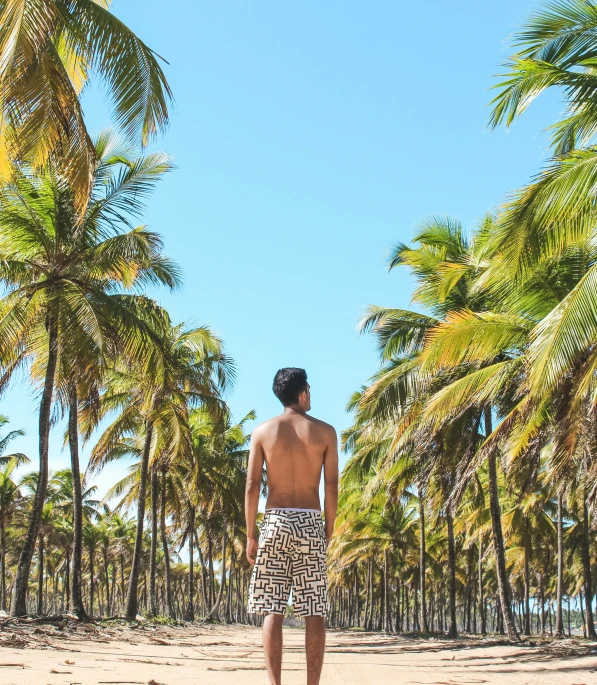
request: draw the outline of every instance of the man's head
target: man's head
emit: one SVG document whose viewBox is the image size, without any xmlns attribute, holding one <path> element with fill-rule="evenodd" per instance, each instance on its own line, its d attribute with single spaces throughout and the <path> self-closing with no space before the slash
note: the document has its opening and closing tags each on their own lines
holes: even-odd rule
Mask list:
<svg viewBox="0 0 597 685">
<path fill-rule="evenodd" d="M 285 407 L 295 407 L 302 411 L 309 411 L 311 407 L 310 398 L 310 387 L 307 381 L 307 375 L 304 369 L 290 367 L 279 369 L 275 376 L 273 384 L 273 391 L 276 396 Z"/>
</svg>

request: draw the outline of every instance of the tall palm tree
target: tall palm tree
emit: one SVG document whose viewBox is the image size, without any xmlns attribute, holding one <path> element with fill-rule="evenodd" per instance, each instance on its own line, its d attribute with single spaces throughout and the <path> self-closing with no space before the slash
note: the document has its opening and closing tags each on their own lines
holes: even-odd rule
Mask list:
<svg viewBox="0 0 597 685">
<path fill-rule="evenodd" d="M 109 378 L 99 414 L 120 408 L 121 412 L 105 431 L 93 450 L 90 462 L 91 468 L 97 468 L 115 455 L 122 456 L 128 449 L 127 439 L 133 437 L 142 442 L 137 495 L 137 534 L 128 587 L 126 615 L 130 620 L 136 619 L 138 604 L 138 582 L 142 548 L 148 476 L 150 467 L 156 456 L 156 444 L 161 443 L 165 446 L 159 453 L 160 460 L 164 459 L 164 451 L 173 459 L 177 454 L 190 452 L 191 448 L 188 420 L 188 409 L 194 406 L 205 406 L 217 416 L 224 409 L 220 394 L 234 377 L 234 366 L 224 352 L 221 340 L 206 327 L 188 329 L 183 325 L 173 326 L 165 319 L 161 334 L 160 363 L 149 367 L 145 364 L 136 368 L 128 366 L 117 369 Z"/>
<path fill-rule="evenodd" d="M 0 609 L 6 611 L 6 527 L 22 501 L 22 497 L 17 484 L 13 478 L 14 472 L 18 467 L 29 463 L 28 457 L 21 453 L 5 454 L 6 450 L 11 442 L 16 438 L 24 435 L 24 431 L 19 429 L 10 431 L 0 438 L 0 574 Z M 8 423 L 8 418 L 0 414 L 0 429 Z"/>
<path fill-rule="evenodd" d="M 11 524 L 11 520 L 23 502 L 23 497 L 17 483 L 14 478 L 14 472 L 20 466 L 29 463 L 29 459 L 23 455 L 19 457 L 14 456 L 0 468 L 0 609 L 6 611 L 7 607 L 6 602 L 6 555 L 7 551 L 6 536 L 6 527 Z"/>
<path fill-rule="evenodd" d="M 40 168 L 50 161 L 67 180 L 80 217 L 87 204 L 96 166 L 96 149 L 86 130 L 79 95 L 91 75 L 95 76 L 105 87 L 113 106 L 116 123 L 129 140 L 145 143 L 168 123 L 168 106 L 172 96 L 157 55 L 109 10 L 110 0 L 6 0 L 0 7 L 0 178 L 5 182 L 13 177 L 14 169 L 26 161 Z"/>
<path fill-rule="evenodd" d="M 480 268 L 488 254 L 493 217 L 488 216 L 482 223 L 473 243 L 469 242 L 460 224 L 450 219 L 434 218 L 423 224 L 415 240 L 420 246 L 412 249 L 400 243 L 390 256 L 389 268 L 405 265 L 413 271 L 420 284 L 412 297 L 434 316 L 408 311 L 372 307 L 362 323 L 362 330 L 372 330 L 378 339 L 383 359 L 389 360 L 359 401 L 359 405 L 369 418 L 398 421 L 393 448 L 394 452 L 404 449 L 416 450 L 420 460 L 420 478 L 427 480 L 440 473 L 445 500 L 450 570 L 451 634 L 456 630 L 455 599 L 456 572 L 454 554 L 452 496 L 456 486 L 456 472 L 472 475 L 468 467 L 474 460 L 479 442 L 479 426 L 484 420 L 486 432 L 491 433 L 491 406 L 469 407 L 458 415 L 459 426 L 455 421 L 430 423 L 425 417 L 425 405 L 433 402 L 462 372 L 446 374 L 441 344 L 429 345 L 427 341 L 435 342 L 433 336 L 452 320 L 461 318 L 463 313 L 486 308 L 488 292 L 474 287 Z M 510 638 L 516 637 L 509 599 L 509 591 L 497 488 L 497 472 L 494 453 L 489 453 L 489 490 L 502 610 Z"/>
<path fill-rule="evenodd" d="M 126 292 L 145 283 L 162 283 L 174 288 L 178 281 L 178 270 L 161 253 L 161 240 L 143 227 L 135 228 L 130 221 L 143 209 L 143 201 L 155 184 L 171 167 L 167 157 L 157 154 L 137 158 L 129 156 L 111 133 L 101 135 L 97 143 L 98 160 L 94 172 L 94 183 L 82 223 L 76 220 L 73 191 L 51 168 L 40 175 L 23 173 L 0 193 L 0 274 L 6 293 L 0 303 L 0 356 L 12 370 L 28 358 L 33 359 L 32 378 L 43 385 L 39 415 L 39 444 L 40 478 L 28 531 L 22 549 L 14 592 L 13 613 L 24 614 L 27 579 L 48 480 L 48 444 L 52 401 L 55 384 L 65 388 L 73 368 L 80 369 L 80 359 L 96 360 L 116 342 L 126 354 L 151 362 L 151 328 L 146 321 L 151 306 L 145 299 Z"/>
</svg>

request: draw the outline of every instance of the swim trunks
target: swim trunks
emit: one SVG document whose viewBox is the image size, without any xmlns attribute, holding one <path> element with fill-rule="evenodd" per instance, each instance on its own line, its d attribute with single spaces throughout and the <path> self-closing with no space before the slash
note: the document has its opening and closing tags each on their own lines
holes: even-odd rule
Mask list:
<svg viewBox="0 0 597 685">
<path fill-rule="evenodd" d="M 258 550 L 250 582 L 248 612 L 260 614 L 284 614 L 292 589 L 292 604 L 295 616 L 327 616 L 327 602 L 326 541 L 324 526 L 320 511 L 314 510 L 280 509 L 268 509 L 265 513 L 260 535 Z"/>
</svg>

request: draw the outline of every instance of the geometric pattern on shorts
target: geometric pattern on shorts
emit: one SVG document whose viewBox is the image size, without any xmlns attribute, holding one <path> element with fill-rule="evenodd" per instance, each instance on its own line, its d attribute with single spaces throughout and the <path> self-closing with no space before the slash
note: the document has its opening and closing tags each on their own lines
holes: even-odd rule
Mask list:
<svg viewBox="0 0 597 685">
<path fill-rule="evenodd" d="M 250 582 L 248 612 L 262 614 L 284 614 L 291 591 L 294 614 L 298 616 L 327 616 L 326 540 L 324 527 L 320 512 L 276 509 L 268 509 L 265 513 L 255 562 Z"/>
</svg>

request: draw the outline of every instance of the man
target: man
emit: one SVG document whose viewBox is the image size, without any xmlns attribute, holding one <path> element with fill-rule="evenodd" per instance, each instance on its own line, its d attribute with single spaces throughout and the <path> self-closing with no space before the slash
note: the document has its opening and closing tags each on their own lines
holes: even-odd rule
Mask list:
<svg viewBox="0 0 597 685">
<path fill-rule="evenodd" d="M 284 407 L 283 413 L 259 426 L 252 433 L 246 486 L 245 509 L 247 532 L 247 558 L 254 566 L 250 585 L 248 609 L 250 613 L 265 614 L 263 636 L 266 664 L 270 685 L 281 685 L 282 645 L 282 624 L 291 588 L 294 614 L 305 618 L 306 627 L 307 685 L 319 685 L 325 647 L 325 619 L 327 608 L 326 549 L 333 532 L 338 500 L 338 465 L 337 436 L 333 427 L 306 414 L 311 409 L 310 390 L 305 370 L 297 368 L 282 368 L 275 375 L 273 391 Z M 265 513 L 259 541 L 256 532 L 256 519 L 264 462 L 266 467 L 268 492 Z M 319 491 L 322 469 L 325 483 L 324 521 L 322 521 Z"/>
</svg>

